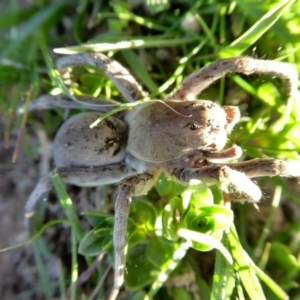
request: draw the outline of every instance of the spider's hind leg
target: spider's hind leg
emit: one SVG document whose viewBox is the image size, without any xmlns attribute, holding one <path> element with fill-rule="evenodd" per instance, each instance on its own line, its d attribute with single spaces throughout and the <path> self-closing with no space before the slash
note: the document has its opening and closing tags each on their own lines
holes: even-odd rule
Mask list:
<svg viewBox="0 0 300 300">
<path fill-rule="evenodd" d="M 128 102 L 132 102 L 146 97 L 147 93 L 143 90 L 141 86 L 129 72 L 126 68 L 124 68 L 121 64 L 101 53 L 84 53 L 80 54 L 69 55 L 59 58 L 56 63 L 59 70 L 61 69 L 78 65 L 89 65 L 93 66 L 102 70 L 106 75 L 116 86 L 123 95 Z"/>
<path fill-rule="evenodd" d="M 74 97 L 79 101 L 75 101 L 69 97 L 65 95 L 52 95 L 46 94 L 40 96 L 32 101 L 31 102 L 28 108 L 29 112 L 40 110 L 59 108 L 66 109 L 66 110 L 73 109 L 85 109 L 102 112 L 104 113 L 109 111 L 114 108 L 121 104 L 113 100 L 108 100 L 99 98 L 95 98 L 87 95 L 83 96 L 78 96 Z M 24 113 L 25 109 L 24 104 L 17 109 L 17 113 L 20 114 Z"/>
<path fill-rule="evenodd" d="M 53 187 L 51 175 L 57 173 L 60 177 L 64 183 L 72 184 L 83 187 L 92 187 L 115 183 L 119 181 L 128 176 L 132 175 L 136 173 L 135 171 L 127 167 L 123 164 L 116 164 L 111 166 L 89 167 L 63 167 L 57 168 L 47 175 L 41 178 L 38 183 L 34 189 L 31 193 L 26 202 L 24 210 L 24 221 L 26 228 L 30 227 L 31 218 L 35 215 L 36 207 L 41 199 L 47 195 L 47 193 L 51 191 Z"/>
</svg>

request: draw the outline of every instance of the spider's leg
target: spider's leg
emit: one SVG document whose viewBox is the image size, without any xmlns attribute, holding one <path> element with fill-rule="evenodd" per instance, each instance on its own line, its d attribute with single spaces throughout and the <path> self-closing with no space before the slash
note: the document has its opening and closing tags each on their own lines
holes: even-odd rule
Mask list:
<svg viewBox="0 0 300 300">
<path fill-rule="evenodd" d="M 228 188 L 233 190 L 235 192 L 240 193 L 245 196 L 247 201 L 255 202 L 259 201 L 262 195 L 261 191 L 258 186 L 253 183 L 244 173 L 234 170 L 229 167 L 225 165 L 212 165 L 207 167 L 197 168 L 190 168 L 184 169 L 176 173 L 180 180 L 187 182 L 192 179 L 197 179 L 209 185 L 219 183 L 225 184 Z"/>
<path fill-rule="evenodd" d="M 114 256 L 115 260 L 114 265 L 115 269 L 114 282 L 114 286 L 109 297 L 109 300 L 114 300 L 118 296 L 119 290 L 123 284 L 124 280 L 124 270 L 126 262 L 125 258 L 126 252 L 126 238 L 127 224 L 133 195 L 134 196 L 143 195 L 153 186 L 154 182 L 154 175 L 147 173 L 144 173 L 126 178 L 119 183 L 118 187 L 116 200 L 115 205 L 115 219 L 113 239 L 114 249 L 115 253 Z"/>
<path fill-rule="evenodd" d="M 25 204 L 24 211 L 24 222 L 26 229 L 30 229 L 30 221 L 33 216 L 34 216 L 37 203 L 53 188 L 52 183 L 50 175 L 48 174 L 40 179 L 34 189 L 29 196 Z"/>
<path fill-rule="evenodd" d="M 115 183 L 119 181 L 128 176 L 135 174 L 136 172 L 131 169 L 129 169 L 123 164 L 115 164 L 115 165 L 95 167 L 62 167 L 58 168 L 51 172 L 53 174 L 58 173 L 63 182 L 72 184 L 83 187 L 89 187 L 98 186 Z M 38 203 L 48 192 L 52 190 L 53 186 L 51 178 L 51 175 L 48 174 L 39 180 L 39 181 L 26 202 L 24 211 L 25 217 L 24 223 L 27 228 L 30 227 L 30 221 L 35 213 L 36 207 Z"/>
<path fill-rule="evenodd" d="M 236 58 L 222 59 L 214 62 L 189 75 L 183 82 L 181 88 L 175 92 L 173 98 L 185 100 L 192 100 L 205 89 L 217 80 L 223 77 L 230 72 L 238 73 L 246 75 L 257 74 L 263 74 L 280 77 L 286 80 L 288 89 L 289 97 L 297 97 L 299 93 L 297 89 L 298 83 L 298 73 L 296 67 L 293 65 L 288 63 L 268 60 L 255 59 L 250 57 L 238 57 Z"/>
<path fill-rule="evenodd" d="M 267 176 L 270 177 L 276 176 L 287 177 L 300 177 L 300 160 L 283 160 L 268 158 L 260 158 L 228 165 L 233 169 L 245 174 L 246 176 L 250 178 Z"/>
<path fill-rule="evenodd" d="M 239 146 L 235 145 L 232 146 L 232 147 L 215 152 L 208 152 L 203 155 L 207 161 L 211 162 L 212 163 L 225 163 L 230 161 L 231 160 L 240 158 L 242 155 L 242 150 Z"/>
<path fill-rule="evenodd" d="M 59 58 L 56 63 L 59 70 L 61 69 L 78 65 L 90 65 L 98 68 L 104 71 L 107 77 L 109 77 L 123 95 L 127 101 L 132 102 L 146 97 L 147 93 L 143 90 L 141 86 L 129 72 L 126 68 L 125 68 L 119 63 L 109 58 L 105 55 L 101 53 L 84 53 L 82 54 L 77 54 L 66 56 Z"/>
<path fill-rule="evenodd" d="M 101 99 L 99 98 L 95 98 L 91 96 L 76 96 L 77 101 L 73 100 L 67 96 L 63 95 L 58 95 L 54 96 L 54 95 L 45 94 L 40 96 L 36 99 L 31 102 L 29 106 L 29 111 L 41 110 L 48 109 L 58 108 L 67 109 L 87 109 L 95 111 L 103 112 L 104 113 L 121 104 L 120 103 L 112 100 Z M 18 108 L 17 113 L 23 114 L 25 107 L 25 105 Z"/>
</svg>

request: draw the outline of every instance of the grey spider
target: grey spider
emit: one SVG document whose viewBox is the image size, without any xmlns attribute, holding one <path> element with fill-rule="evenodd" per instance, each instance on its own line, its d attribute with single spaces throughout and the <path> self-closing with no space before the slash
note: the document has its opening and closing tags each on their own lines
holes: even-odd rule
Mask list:
<svg viewBox="0 0 300 300">
<path fill-rule="evenodd" d="M 255 203 L 261 199 L 261 190 L 250 178 L 267 176 L 300 177 L 300 161 L 290 161 L 267 158 L 262 158 L 230 164 L 230 160 L 240 158 L 242 151 L 239 146 L 233 146 L 224 150 L 228 135 L 241 116 L 239 110 L 236 106 L 220 106 L 208 100 L 195 100 L 196 96 L 218 79 L 230 72 L 234 72 L 248 75 L 256 73 L 282 77 L 287 82 L 289 97 L 297 97 L 298 74 L 296 68 L 288 63 L 256 59 L 248 57 L 238 57 L 215 61 L 187 77 L 176 92 L 163 101 L 146 101 L 127 112 L 124 118 L 108 117 L 90 129 L 90 125 L 99 117 L 99 111 L 106 110 L 102 107 L 74 102 L 63 96 L 43 96 L 31 104 L 31 110 L 58 106 L 64 108 L 88 108 L 97 112 L 87 112 L 76 115 L 65 122 L 58 131 L 54 141 L 54 160 L 56 168 L 53 172 L 58 173 L 64 182 L 87 187 L 118 183 L 115 204 L 115 221 L 113 237 L 114 253 L 114 285 L 109 299 L 115 299 L 123 282 L 126 259 L 125 251 L 127 222 L 133 197 L 146 194 L 153 185 L 158 174 L 163 171 L 175 176 L 184 183 L 196 178 L 207 184 L 214 184 L 221 181 L 248 200 Z M 62 57 L 56 62 L 59 69 L 86 64 L 102 69 L 118 88 L 128 102 L 134 102 L 147 96 L 131 74 L 117 62 L 100 53 L 86 53 Z M 40 180 L 27 201 L 25 211 L 28 219 L 33 215 L 37 202 L 53 187 L 49 174 Z"/>
</svg>

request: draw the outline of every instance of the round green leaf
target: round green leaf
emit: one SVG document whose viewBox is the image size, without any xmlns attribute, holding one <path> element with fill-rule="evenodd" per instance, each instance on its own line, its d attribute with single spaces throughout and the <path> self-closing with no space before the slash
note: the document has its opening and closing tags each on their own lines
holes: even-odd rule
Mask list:
<svg viewBox="0 0 300 300">
<path fill-rule="evenodd" d="M 162 238 L 157 237 L 159 238 L 152 238 L 146 249 L 146 256 L 149 261 L 154 265 L 159 268 L 163 268 L 165 264 L 168 264 L 174 253 L 176 247 L 176 243 L 169 242 Z"/>
<path fill-rule="evenodd" d="M 155 223 L 156 221 L 156 217 L 157 215 L 155 207 L 149 202 L 148 202 L 141 200 L 136 200 L 132 205 L 130 212 L 130 217 L 134 222 L 139 224 L 139 228 L 141 225 L 146 232 L 150 231 L 150 232 L 154 230 Z"/>
<path fill-rule="evenodd" d="M 211 205 L 214 203 L 214 199 L 212 194 L 209 188 L 203 183 L 198 180 L 191 180 L 188 187 L 182 195 L 184 204 L 184 208 L 188 207 L 190 204 L 195 206 L 198 207 L 205 205 Z"/>
<path fill-rule="evenodd" d="M 219 205 L 215 205 L 199 207 L 195 207 L 194 205 L 190 205 L 190 207 L 188 211 L 184 217 L 184 223 L 185 227 L 191 230 L 198 231 L 204 233 L 211 233 L 217 230 L 224 230 L 230 227 L 233 222 L 233 214 L 231 210 L 223 206 Z"/>
<path fill-rule="evenodd" d="M 107 224 L 108 224 L 112 227 L 114 221 L 114 217 L 113 216 L 109 214 L 96 211 L 86 211 L 81 213 L 87 218 L 87 219 L 90 224 L 94 227 L 103 226 L 105 222 Z"/>
<path fill-rule="evenodd" d="M 136 290 L 140 289 L 145 286 L 150 284 L 156 279 L 158 272 L 159 274 L 159 269 L 155 266 L 147 259 L 146 259 L 144 255 L 137 256 L 137 255 L 133 256 L 129 254 L 127 257 L 127 260 L 125 276 L 125 285 L 126 289 L 132 290 Z"/>
<path fill-rule="evenodd" d="M 84 236 L 79 245 L 79 249 L 78 252 L 83 255 L 92 256 L 98 255 L 101 252 L 107 250 L 107 249 L 112 247 L 112 230 L 104 229 L 100 232 L 97 232 L 94 230 L 91 231 Z"/>
<path fill-rule="evenodd" d="M 162 173 L 159 178 L 155 186 L 156 190 L 161 197 L 170 198 L 171 198 L 180 194 L 186 189 L 186 185 L 185 185 L 174 178 L 170 176 L 166 176 L 166 175 Z"/>
<path fill-rule="evenodd" d="M 223 206 L 217 205 L 198 207 L 191 205 L 187 213 L 184 217 L 184 228 L 197 232 L 199 232 L 213 237 L 219 241 L 222 239 L 223 231 L 230 227 L 233 222 L 233 214 L 231 210 Z M 208 251 L 213 249 L 212 245 L 204 240 L 203 239 L 203 243 L 199 242 L 192 242 L 192 247 L 198 250 L 203 251 Z"/>
</svg>

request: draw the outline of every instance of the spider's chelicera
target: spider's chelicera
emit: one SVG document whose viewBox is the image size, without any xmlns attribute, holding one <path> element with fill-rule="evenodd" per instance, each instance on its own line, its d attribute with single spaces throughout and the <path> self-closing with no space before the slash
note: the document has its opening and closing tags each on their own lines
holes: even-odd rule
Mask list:
<svg viewBox="0 0 300 300">
<path fill-rule="evenodd" d="M 257 159 L 229 164 L 230 160 L 239 158 L 243 152 L 237 145 L 224 150 L 228 135 L 241 116 L 236 106 L 220 106 L 210 101 L 196 100 L 195 97 L 215 81 L 230 71 L 247 75 L 256 73 L 282 77 L 287 83 L 289 97 L 295 97 L 297 93 L 298 76 L 296 68 L 291 64 L 247 57 L 239 57 L 216 61 L 187 77 L 180 88 L 163 102 L 153 100 L 142 103 L 131 110 L 122 118 L 108 117 L 90 129 L 90 125 L 99 117 L 99 111 L 103 111 L 104 107 L 74 102 L 63 96 L 43 96 L 31 104 L 31 110 L 56 106 L 67 108 L 88 108 L 97 112 L 87 112 L 76 115 L 66 121 L 58 131 L 54 141 L 54 160 L 56 168 L 53 172 L 58 173 L 64 182 L 82 186 L 96 186 L 117 183 L 118 185 L 115 203 L 115 220 L 113 241 L 115 262 L 114 288 L 109 299 L 114 299 L 123 283 L 125 263 L 126 230 L 132 197 L 145 194 L 153 185 L 158 174 L 163 171 L 175 176 L 184 183 L 196 178 L 207 184 L 214 184 L 220 181 L 249 201 L 256 202 L 261 199 L 261 190 L 250 178 L 264 176 L 300 177 L 300 161 L 290 161 L 267 158 Z M 129 72 L 117 62 L 100 53 L 87 53 L 62 57 L 57 63 L 59 69 L 78 65 L 87 64 L 100 68 L 116 85 L 127 101 L 133 102 L 143 98 L 147 95 Z M 29 197 L 25 208 L 27 218 L 31 217 L 37 203 L 52 187 L 51 176 L 47 175 L 41 179 Z"/>
</svg>

